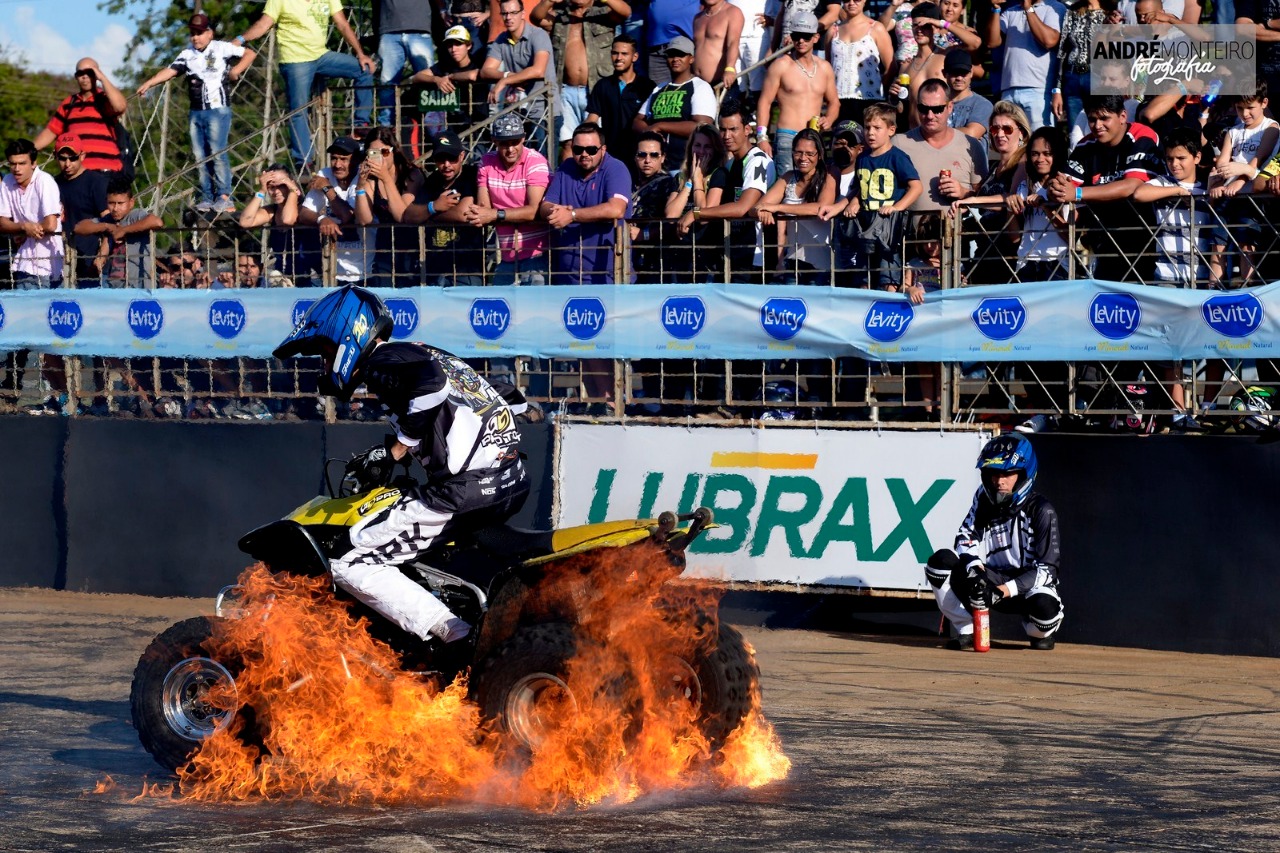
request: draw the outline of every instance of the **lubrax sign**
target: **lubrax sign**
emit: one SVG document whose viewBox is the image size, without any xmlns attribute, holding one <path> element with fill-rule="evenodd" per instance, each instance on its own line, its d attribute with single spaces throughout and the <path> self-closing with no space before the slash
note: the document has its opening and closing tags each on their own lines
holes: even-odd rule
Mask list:
<svg viewBox="0 0 1280 853">
<path fill-rule="evenodd" d="M 777 581 L 917 590 L 924 588 L 923 563 L 934 549 L 950 544 L 979 483 L 971 462 L 983 442 L 979 433 L 871 433 L 862 431 L 705 429 L 567 424 L 562 427 L 558 495 L 561 525 L 632 517 L 653 518 L 666 509 L 686 513 L 701 505 L 712 508 L 718 526 L 697 541 L 689 552 L 690 565 L 697 574 L 729 573 L 736 580 Z"/>
</svg>

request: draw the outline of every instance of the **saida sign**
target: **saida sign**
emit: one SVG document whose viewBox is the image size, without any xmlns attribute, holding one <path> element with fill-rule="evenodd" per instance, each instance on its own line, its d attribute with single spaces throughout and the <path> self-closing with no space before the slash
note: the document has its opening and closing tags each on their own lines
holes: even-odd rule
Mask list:
<svg viewBox="0 0 1280 853">
<path fill-rule="evenodd" d="M 561 426 L 558 487 L 559 525 L 568 525 L 631 517 L 654 517 L 667 508 L 686 514 L 702 504 L 713 509 L 718 527 L 698 540 L 689 553 L 690 573 L 744 580 L 919 590 L 925 585 L 921 566 L 933 550 L 950 544 L 979 483 L 973 463 L 985 437 L 977 433 L 922 433 L 789 429 L 738 429 L 566 424 Z"/>
</svg>

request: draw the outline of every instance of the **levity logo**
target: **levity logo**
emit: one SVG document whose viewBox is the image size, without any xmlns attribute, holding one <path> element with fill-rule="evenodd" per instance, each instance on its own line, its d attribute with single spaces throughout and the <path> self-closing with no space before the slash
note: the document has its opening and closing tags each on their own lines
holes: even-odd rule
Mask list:
<svg viewBox="0 0 1280 853">
<path fill-rule="evenodd" d="M 1015 337 L 1025 325 L 1026 311 L 1020 299 L 1016 297 L 989 297 L 982 300 L 972 315 L 972 319 L 981 334 L 991 340 L 1002 341 Z"/>
<path fill-rule="evenodd" d="M 49 327 L 56 335 L 64 339 L 69 339 L 75 337 L 83 325 L 83 315 L 79 304 L 74 301 L 65 301 L 55 300 L 50 302 L 47 317 Z"/>
<path fill-rule="evenodd" d="M 577 340 L 592 340 L 603 330 L 606 319 L 606 312 L 602 301 L 595 297 L 578 297 L 570 299 L 565 303 L 562 314 L 564 328 Z"/>
<path fill-rule="evenodd" d="M 791 297 L 773 297 L 764 303 L 760 310 L 760 320 L 762 328 L 771 337 L 780 341 L 786 341 L 792 339 L 800 332 L 807 317 L 807 305 L 802 299 Z"/>
<path fill-rule="evenodd" d="M 297 328 L 301 322 L 306 313 L 315 302 L 317 300 L 309 299 L 301 299 L 294 302 L 291 312 L 291 326 Z"/>
<path fill-rule="evenodd" d="M 208 319 L 211 330 L 220 337 L 227 340 L 234 339 L 243 329 L 247 321 L 247 316 L 244 306 L 239 300 L 224 299 L 213 301 L 210 305 Z"/>
<path fill-rule="evenodd" d="M 163 309 L 158 301 L 146 299 L 139 299 L 130 301 L 127 311 L 127 322 L 136 338 L 143 340 L 149 340 L 157 336 L 163 327 L 164 317 Z"/>
<path fill-rule="evenodd" d="M 1260 326 L 1264 315 L 1262 305 L 1256 297 L 1248 293 L 1214 295 L 1202 303 L 1202 317 L 1213 330 L 1226 337 L 1239 338 L 1246 337 L 1254 333 Z"/>
<path fill-rule="evenodd" d="M 1089 308 L 1089 320 L 1094 329 L 1103 336 L 1111 340 L 1121 340 L 1134 334 L 1139 327 L 1141 319 L 1141 309 L 1138 301 L 1134 296 L 1124 293 L 1100 293 L 1092 301 Z"/>
<path fill-rule="evenodd" d="M 874 340 L 881 343 L 889 343 L 900 339 L 906 332 L 914 317 L 914 310 L 908 301 L 874 301 L 864 318 L 864 331 Z"/>
<path fill-rule="evenodd" d="M 705 326 L 707 315 L 705 304 L 701 298 L 696 296 L 673 296 L 664 300 L 661 309 L 662 324 L 670 336 L 679 340 L 688 340 L 697 336 Z"/>
<path fill-rule="evenodd" d="M 668 495 L 679 489 L 679 513 L 688 513 L 701 504 L 714 509 L 716 524 L 729 530 L 729 535 L 696 539 L 690 549 L 694 553 L 725 554 L 744 551 L 754 557 L 763 555 L 773 539 L 782 539 L 793 558 L 820 559 L 833 543 L 851 543 L 859 561 L 888 561 L 904 545 L 909 545 L 916 560 L 923 562 L 934 551 L 923 522 L 956 481 L 938 478 L 917 498 L 912 496 L 904 479 L 890 477 L 881 481 L 852 476 L 835 489 L 807 472 L 818 470 L 818 453 L 715 452 L 706 471 L 672 473 L 651 470 L 645 474 L 635 517 L 652 517 L 667 476 L 673 481 L 664 488 Z M 632 515 L 632 507 L 610 505 L 617 469 L 598 470 L 587 523 Z M 872 489 L 886 491 L 898 515 L 897 523 L 876 543 L 870 515 Z M 742 469 L 762 469 L 774 472 L 760 487 Z"/>
<path fill-rule="evenodd" d="M 506 299 L 500 298 L 480 298 L 473 300 L 469 312 L 470 325 L 477 336 L 486 340 L 496 340 L 502 337 L 509 328 L 512 318 L 510 307 Z"/>
<path fill-rule="evenodd" d="M 394 323 L 393 338 L 404 338 L 411 334 L 418 326 L 419 312 L 415 300 L 406 298 L 387 299 L 385 303 L 393 318 Z"/>
</svg>

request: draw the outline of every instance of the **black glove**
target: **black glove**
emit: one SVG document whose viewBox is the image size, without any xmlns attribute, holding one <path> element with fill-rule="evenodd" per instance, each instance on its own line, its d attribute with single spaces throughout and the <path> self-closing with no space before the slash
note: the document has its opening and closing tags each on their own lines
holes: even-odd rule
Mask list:
<svg viewBox="0 0 1280 853">
<path fill-rule="evenodd" d="M 391 482 L 397 462 L 385 444 L 378 444 L 353 457 L 346 465 L 346 478 L 354 482 L 356 493 L 387 485 Z"/>
<path fill-rule="evenodd" d="M 960 582 L 956 591 L 968 610 L 991 609 L 993 588 L 987 579 L 984 566 L 977 558 L 969 555 L 959 569 Z"/>
</svg>

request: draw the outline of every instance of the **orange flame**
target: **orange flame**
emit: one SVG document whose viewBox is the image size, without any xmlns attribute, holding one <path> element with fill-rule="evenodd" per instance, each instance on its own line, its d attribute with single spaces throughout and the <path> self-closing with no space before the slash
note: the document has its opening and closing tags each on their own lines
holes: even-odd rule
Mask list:
<svg viewBox="0 0 1280 853">
<path fill-rule="evenodd" d="M 628 802 L 649 792 L 695 788 L 756 787 L 785 777 L 791 765 L 759 707 L 758 685 L 750 683 L 750 713 L 721 743 L 711 743 L 681 685 L 690 652 L 716 638 L 715 600 L 709 588 L 663 585 L 661 572 L 636 566 L 636 548 L 563 563 L 529 593 L 526 609 L 570 607 L 579 620 L 574 629 L 577 651 L 567 666 L 572 697 L 550 698 L 536 710 L 541 718 L 555 722 L 533 756 L 523 756 L 469 699 L 464 676 L 444 688 L 400 668 L 396 653 L 372 637 L 330 592 L 326 580 L 272 574 L 258 565 L 242 575 L 244 609 L 237 618 L 222 620 L 211 650 L 219 660 L 240 662 L 236 680 L 239 702 L 253 707 L 207 741 L 178 776 L 181 795 L 200 800 L 304 798 L 330 802 L 424 803 L 462 800 L 522 806 L 538 810 Z M 232 708 L 234 697 L 209 696 L 210 702 Z"/>
</svg>

